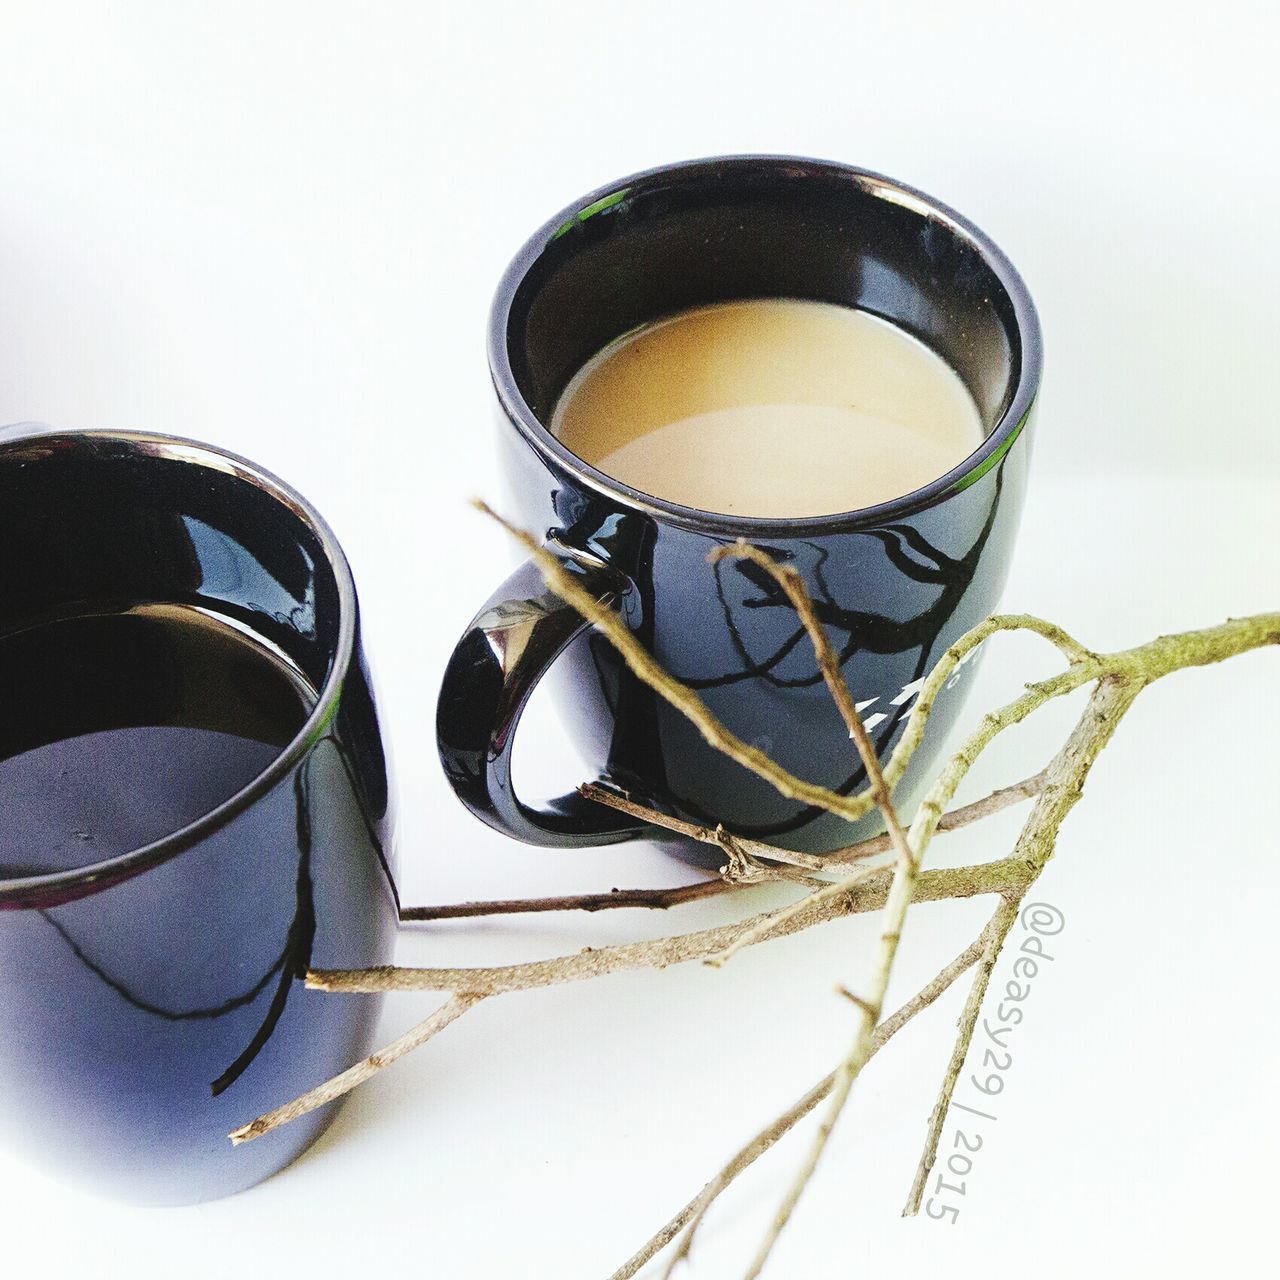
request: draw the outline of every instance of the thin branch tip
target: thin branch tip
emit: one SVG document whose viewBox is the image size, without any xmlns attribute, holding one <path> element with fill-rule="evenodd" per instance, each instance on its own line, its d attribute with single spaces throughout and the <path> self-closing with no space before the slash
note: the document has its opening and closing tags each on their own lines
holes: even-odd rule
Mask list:
<svg viewBox="0 0 1280 1280">
<path fill-rule="evenodd" d="M 729 923 L 645 941 L 587 948 L 555 958 L 488 967 L 316 970 L 305 975 L 308 989 L 330 992 L 436 990 L 447 996 L 432 1014 L 389 1045 L 281 1107 L 249 1121 L 228 1136 L 238 1146 L 335 1100 L 435 1036 L 481 1001 L 500 995 L 641 969 L 658 970 L 695 960 L 719 969 L 739 950 L 857 913 L 880 912 L 869 973 L 854 989 L 841 982 L 834 989 L 857 1010 L 857 1029 L 846 1056 L 826 1076 L 749 1142 L 611 1278 L 627 1280 L 674 1242 L 667 1275 L 687 1256 L 698 1227 L 725 1186 L 824 1101 L 827 1109 L 750 1266 L 747 1279 L 759 1275 L 813 1175 L 857 1078 L 886 1041 L 970 969 L 973 973 L 903 1213 L 916 1214 L 936 1161 L 939 1141 L 996 965 L 1027 894 L 1053 855 L 1064 820 L 1078 800 L 1094 764 L 1142 688 L 1176 670 L 1218 662 L 1262 645 L 1280 645 L 1280 613 L 1259 614 L 1195 631 L 1166 635 L 1117 653 L 1097 654 L 1056 624 L 1030 614 L 995 614 L 952 643 L 924 676 L 893 750 L 882 764 L 799 568 L 742 539 L 712 549 L 708 560 L 748 559 L 776 582 L 809 637 L 818 671 L 849 732 L 867 781 L 863 792 L 849 796 L 797 777 L 724 727 L 697 692 L 665 671 L 612 607 L 595 599 L 540 541 L 507 520 L 479 498 L 471 504 L 526 546 L 548 587 L 612 643 L 635 676 L 687 719 L 713 748 L 771 784 L 781 795 L 852 822 L 879 808 L 887 834 L 823 855 L 796 852 L 742 837 L 721 824 L 697 824 L 645 806 L 610 784 L 583 783 L 581 795 L 675 834 L 722 850 L 727 860 L 719 878 L 659 889 L 622 889 L 568 897 L 450 904 L 406 909 L 402 919 L 429 920 L 523 912 L 666 906 L 765 883 L 803 884 L 805 892 L 796 899 Z M 921 743 L 935 703 L 958 668 L 995 634 L 1028 631 L 1056 647 L 1066 667 L 1026 687 L 1019 697 L 981 717 L 938 773 L 907 825 L 900 818 L 892 795 Z M 978 937 L 893 1015 L 880 1018 L 910 907 L 918 903 L 993 894 L 995 907 Z M 1066 743 L 1040 772 L 958 809 L 948 809 L 967 773 L 995 738 L 1055 699 L 1092 685 L 1088 700 Z M 1033 801 L 1010 855 L 972 866 L 925 870 L 922 862 L 935 835 L 981 819 L 1025 800 Z M 865 860 L 890 851 L 892 867 L 876 867 Z"/>
</svg>

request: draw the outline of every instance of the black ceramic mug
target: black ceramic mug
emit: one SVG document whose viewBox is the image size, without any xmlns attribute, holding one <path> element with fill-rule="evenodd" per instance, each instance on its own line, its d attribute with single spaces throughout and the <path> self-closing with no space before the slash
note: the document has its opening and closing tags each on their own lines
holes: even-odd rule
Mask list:
<svg viewBox="0 0 1280 1280">
<path fill-rule="evenodd" d="M 348 565 L 331 531 L 303 497 L 245 460 L 190 441 L 144 433 L 20 433 L 0 439 L 0 715 L 8 751 L 0 768 L 0 960 L 0 1142 L 95 1191 L 143 1203 L 187 1203 L 225 1195 L 259 1182 L 309 1147 L 337 1113 L 334 1104 L 238 1148 L 228 1140 L 231 1131 L 351 1065 L 368 1050 L 380 1001 L 305 990 L 307 968 L 362 966 L 389 960 L 396 920 L 387 769 L 361 644 L 356 594 Z M 148 775 L 87 806 L 94 816 L 71 822 L 54 794 L 68 781 L 52 766 L 32 785 L 34 743 L 59 743 L 61 725 L 81 724 L 84 702 L 92 702 L 92 734 L 66 738 L 84 756 L 85 742 L 111 733 L 161 748 L 181 731 L 200 753 L 149 751 Z M 244 702 L 229 702 L 232 676 L 196 663 L 208 624 L 218 644 L 237 645 L 228 628 L 275 655 L 298 681 L 297 728 L 285 742 L 271 736 L 270 704 L 278 684 L 249 684 Z M 225 744 L 249 742 L 262 765 L 227 790 Z M 46 662 L 68 626 L 97 628 L 94 647 L 70 646 L 64 666 Z M 192 811 L 172 830 L 156 825 L 180 793 Z M 172 634 L 163 623 L 176 609 L 192 624 Z M 93 771 L 70 784 L 93 800 Z M 32 693 L 33 667 L 57 677 Z M 234 667 L 234 680 L 253 680 L 256 667 Z"/>
<path fill-rule="evenodd" d="M 500 284 L 491 314 L 488 358 L 499 402 L 509 515 L 539 535 L 597 597 L 611 601 L 662 666 L 693 688 L 728 727 L 794 773 L 846 794 L 866 781 L 794 612 L 769 578 L 748 562 L 707 563 L 711 550 L 742 536 L 803 573 L 882 758 L 900 734 L 922 678 L 951 643 L 995 608 L 1005 580 L 1024 494 L 1031 418 L 1041 374 L 1041 335 L 1032 301 L 1012 264 L 979 229 L 931 197 L 884 177 L 835 163 L 783 157 L 740 157 L 679 164 L 639 174 L 588 194 L 549 221 L 520 250 Z M 558 397 L 580 365 L 621 334 L 682 309 L 726 300 L 773 297 L 819 300 L 862 308 L 903 327 L 948 361 L 972 394 L 986 427 L 985 440 L 967 460 L 922 488 L 865 509 L 821 517 L 751 519 L 702 511 L 639 492 L 576 458 L 546 427 Z M 791 800 L 705 744 L 696 729 L 631 675 L 607 641 L 546 590 L 530 563 L 500 586 L 466 629 L 445 672 L 436 721 L 441 759 L 457 795 L 484 822 L 518 839 L 540 845 L 595 845 L 656 833 L 573 792 L 537 808 L 523 802 L 511 786 L 512 745 L 522 708 L 543 674 L 561 676 L 560 706 L 591 771 L 654 807 L 792 848 L 823 852 L 850 841 L 844 821 Z M 912 797 L 957 715 L 963 689 L 942 696 L 898 794 Z"/>
</svg>

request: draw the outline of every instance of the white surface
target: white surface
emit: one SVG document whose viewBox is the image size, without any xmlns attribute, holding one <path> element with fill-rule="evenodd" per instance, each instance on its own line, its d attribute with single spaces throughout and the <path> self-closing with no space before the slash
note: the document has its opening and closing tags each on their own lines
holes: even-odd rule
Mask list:
<svg viewBox="0 0 1280 1280">
<path fill-rule="evenodd" d="M 701 154 L 774 149 L 844 158 L 901 176 L 961 208 L 999 240 L 1023 270 L 1043 311 L 1049 359 L 1031 500 L 1007 606 L 1051 615 L 1099 648 L 1278 605 L 1280 446 L 1274 388 L 1280 208 L 1275 39 L 1268 6 L 786 4 L 223 6 L 0 3 L 0 419 L 171 430 L 229 445 L 284 473 L 326 511 L 354 561 L 403 795 L 403 896 L 414 902 L 663 882 L 688 873 L 641 848 L 547 855 L 509 845 L 467 817 L 440 779 L 431 731 L 437 678 L 453 640 L 508 551 L 461 503 L 493 488 L 482 324 L 495 278 L 525 233 L 578 192 L 651 163 Z M 1181 1275 L 1271 1256 L 1276 1107 L 1274 799 L 1280 656 L 1269 652 L 1178 677 L 1145 695 L 1100 764 L 1036 895 L 1066 914 L 1054 964 L 1038 982 L 956 1226 L 898 1219 L 959 1003 L 954 998 L 921 1020 L 871 1068 L 768 1274 L 817 1280 L 858 1275 Z M 328 1137 L 296 1167 L 251 1193 L 193 1210 L 131 1211 L 73 1194 L 0 1155 L 0 1229 L 7 1275 L 393 1274 L 585 1280 L 606 1275 L 749 1134 L 828 1069 L 847 1044 L 852 1019 L 830 989 L 863 973 L 873 926 L 862 919 L 745 954 L 720 974 L 694 967 L 494 1001 L 357 1095 Z M 405 961 L 471 963 L 517 959 L 723 918 L 722 902 L 654 920 L 630 914 L 471 925 L 405 936 Z M 801 1150 L 792 1140 L 763 1161 L 709 1219 L 692 1276 L 736 1277 Z M 913 918 L 894 995 L 903 998 L 978 927 L 977 904 L 925 907 Z M 1057 708 L 981 762 L 966 795 L 1031 771 L 1064 733 L 1069 708 Z M 973 708 L 1048 670 L 1052 656 L 1026 639 L 1008 642 L 983 666 Z M 1016 816 L 939 845 L 939 858 L 985 858 L 1016 828 Z M 544 747 L 534 760 L 546 790 L 577 779 L 569 754 Z M 390 1002 L 387 1036 L 423 1014 L 427 999 Z"/>
</svg>

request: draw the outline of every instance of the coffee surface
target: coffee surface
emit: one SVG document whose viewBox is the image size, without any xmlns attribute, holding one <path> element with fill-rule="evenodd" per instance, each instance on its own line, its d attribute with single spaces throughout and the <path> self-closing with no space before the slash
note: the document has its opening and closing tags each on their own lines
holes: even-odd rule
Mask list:
<svg viewBox="0 0 1280 1280">
<path fill-rule="evenodd" d="M 4 798 L 0 834 L 0 876 L 30 875 L 65 870 L 108 859 L 159 839 L 200 818 L 252 781 L 300 730 L 315 699 L 305 681 L 275 653 L 226 622 L 184 605 L 147 605 L 123 612 L 65 617 L 0 637 L 0 793 Z"/>
<path fill-rule="evenodd" d="M 925 344 L 883 318 L 845 306 L 794 299 L 755 299 L 701 307 L 649 324 L 611 343 L 578 371 L 559 399 L 549 427 L 571 451 L 599 470 L 645 493 L 702 510 L 747 517 L 805 517 L 857 510 L 914 491 L 957 466 L 977 448 L 986 434 L 975 401 L 955 371 Z"/>
</svg>

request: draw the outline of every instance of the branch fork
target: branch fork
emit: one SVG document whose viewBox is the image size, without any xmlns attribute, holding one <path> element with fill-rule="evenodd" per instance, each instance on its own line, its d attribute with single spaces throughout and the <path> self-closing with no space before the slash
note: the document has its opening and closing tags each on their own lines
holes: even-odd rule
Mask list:
<svg viewBox="0 0 1280 1280">
<path fill-rule="evenodd" d="M 882 767 L 808 592 L 798 572 L 744 541 L 715 550 L 711 559 L 747 558 L 775 580 L 802 622 L 824 681 L 866 771 L 869 786 L 858 796 L 842 795 L 793 775 L 722 726 L 694 691 L 664 672 L 613 610 L 599 603 L 530 536 L 477 503 L 528 549 L 549 587 L 610 640 L 634 674 L 691 721 L 709 743 L 787 796 L 853 821 L 878 807 L 887 833 L 820 857 L 785 850 L 658 812 L 609 787 L 588 783 L 581 793 L 595 801 L 723 851 L 727 859 L 719 877 L 668 889 L 631 889 L 571 897 L 457 904 L 405 910 L 403 920 L 429 922 L 491 914 L 640 907 L 661 908 L 765 883 L 796 883 L 806 891 L 792 902 L 728 924 L 644 942 L 594 948 L 568 956 L 490 968 L 448 969 L 381 968 L 308 973 L 307 987 L 330 992 L 438 990 L 449 996 L 430 1016 L 378 1053 L 229 1135 L 234 1143 L 249 1141 L 341 1096 L 439 1033 L 482 1001 L 511 992 L 593 978 L 625 969 L 660 969 L 698 959 L 719 967 L 742 949 L 858 912 L 880 911 L 880 926 L 868 973 L 858 989 L 836 988 L 857 1010 L 857 1031 L 843 1061 L 739 1150 L 707 1184 L 609 1278 L 627 1280 L 674 1242 L 665 1275 L 688 1257 L 695 1234 L 716 1199 L 740 1173 L 824 1101 L 827 1108 L 745 1274 L 758 1277 L 823 1155 L 857 1077 L 888 1040 L 969 970 L 974 970 L 903 1213 L 918 1213 L 994 966 L 1027 893 L 1053 855 L 1061 825 L 1081 795 L 1087 776 L 1127 710 L 1148 684 L 1182 668 L 1213 663 L 1280 641 L 1280 612 L 1233 619 L 1216 627 L 1168 636 L 1116 653 L 1096 654 L 1056 625 L 1030 615 L 994 615 L 952 644 L 925 679 L 897 745 Z M 1026 630 L 1054 645 L 1067 665 L 1055 675 L 1030 684 L 1009 704 L 984 715 L 944 766 L 905 827 L 892 796 L 921 740 L 936 698 L 960 664 L 994 635 Z M 1088 685 L 1094 690 L 1067 741 L 1043 771 L 972 804 L 952 810 L 955 793 L 975 761 L 996 736 L 1054 699 Z M 979 936 L 895 1013 L 881 1018 L 885 995 L 912 904 L 994 894 L 995 908 Z M 921 866 L 933 837 L 1028 799 L 1034 800 L 1011 855 L 972 866 L 928 871 Z M 892 851 L 892 867 L 877 867 L 868 859 Z"/>
</svg>

